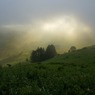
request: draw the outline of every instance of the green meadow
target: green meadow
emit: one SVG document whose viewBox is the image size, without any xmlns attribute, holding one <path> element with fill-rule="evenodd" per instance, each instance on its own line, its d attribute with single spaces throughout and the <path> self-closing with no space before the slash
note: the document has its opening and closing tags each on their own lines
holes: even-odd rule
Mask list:
<svg viewBox="0 0 95 95">
<path fill-rule="evenodd" d="M 1 68 L 0 69 L 0 95 L 95 95 L 95 46 L 90 46 L 92 47 L 86 47 L 81 49 L 74 52 L 67 53 L 60 55 L 58 55 L 55 57 L 46 61 L 37 63 L 32 63 L 27 60 L 26 62 L 20 62 L 17 64 L 13 65 L 9 67 L 8 66 Z"/>
</svg>

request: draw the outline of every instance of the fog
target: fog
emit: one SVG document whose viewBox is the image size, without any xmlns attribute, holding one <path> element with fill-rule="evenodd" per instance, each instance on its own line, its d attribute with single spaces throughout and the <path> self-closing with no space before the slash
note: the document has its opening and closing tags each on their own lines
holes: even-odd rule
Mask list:
<svg viewBox="0 0 95 95">
<path fill-rule="evenodd" d="M 0 1 L 0 15 L 1 13 L 0 20 L 0 59 L 24 52 L 30 53 L 32 50 L 37 48 L 38 47 L 42 47 L 46 48 L 46 46 L 50 44 L 54 44 L 56 48 L 58 53 L 63 53 L 68 51 L 71 46 L 76 46 L 77 48 L 81 48 L 85 46 L 94 45 L 95 43 L 95 36 L 94 38 L 95 32 L 95 14 L 94 10 L 95 8 L 95 1 L 93 0 L 51 0 L 45 1 L 47 0 L 34 0 L 36 1 L 28 0 L 18 0 L 14 1 L 12 0 L 9 0 L 5 1 Z"/>
<path fill-rule="evenodd" d="M 81 48 L 85 46 L 94 45 L 95 43 L 94 33 L 92 28 L 84 22 L 80 21 L 80 19 L 76 18 L 73 16 L 64 16 L 64 15 L 60 17 L 58 16 L 54 18 L 54 17 L 49 18 L 51 19 L 40 19 L 36 21 L 33 23 L 25 25 L 6 25 L 1 27 L 0 34 L 0 46 L 1 58 L 18 54 L 21 52 L 30 52 L 38 47 L 42 47 L 46 48 L 46 46 L 50 44 L 54 44 L 57 50 L 57 52 L 62 54 L 63 53 L 68 51 L 71 46 L 76 46 L 77 48 Z"/>
</svg>

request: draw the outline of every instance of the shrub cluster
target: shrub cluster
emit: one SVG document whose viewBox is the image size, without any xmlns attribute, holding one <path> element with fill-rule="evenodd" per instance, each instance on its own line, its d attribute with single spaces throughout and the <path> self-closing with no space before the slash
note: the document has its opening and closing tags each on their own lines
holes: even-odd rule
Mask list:
<svg viewBox="0 0 95 95">
<path fill-rule="evenodd" d="M 52 58 L 57 55 L 57 53 L 54 45 L 48 45 L 48 47 L 47 47 L 45 51 L 45 49 L 41 47 L 36 49 L 37 50 L 33 50 L 30 57 L 30 60 L 34 62 L 39 62 Z"/>
</svg>

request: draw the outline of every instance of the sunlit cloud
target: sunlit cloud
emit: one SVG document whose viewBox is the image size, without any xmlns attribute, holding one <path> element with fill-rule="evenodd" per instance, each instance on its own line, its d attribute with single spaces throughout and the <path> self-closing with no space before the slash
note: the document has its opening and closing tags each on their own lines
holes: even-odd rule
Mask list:
<svg viewBox="0 0 95 95">
<path fill-rule="evenodd" d="M 77 19 L 72 16 L 64 16 L 62 17 L 63 16 L 56 18 L 50 21 L 43 22 L 41 26 L 41 31 L 46 32 L 44 33 L 49 33 L 55 35 L 57 34 L 58 35 L 62 36 L 63 34 L 63 37 L 67 37 L 67 39 L 71 38 L 71 39 L 75 37 L 80 36 L 80 33 L 82 36 L 82 33 L 85 33 L 86 35 L 91 33 L 91 31 L 92 31 L 90 27 L 82 22 L 81 22 Z"/>
<path fill-rule="evenodd" d="M 94 37 L 92 31 L 93 31 L 91 27 L 89 25 L 82 21 L 78 18 L 74 16 L 70 15 L 64 15 L 60 16 L 57 16 L 46 19 L 38 19 L 34 21 L 34 24 L 33 22 L 28 24 L 17 24 L 5 25 L 1 26 L 4 28 L 2 29 L 7 29 L 7 30 L 15 33 L 17 32 L 19 36 L 16 38 L 16 36 L 14 41 L 13 39 L 11 43 L 18 44 L 19 44 L 18 47 L 20 48 L 24 47 L 25 48 L 35 48 L 39 46 L 43 46 L 44 47 L 48 44 L 55 44 L 56 46 L 60 46 L 60 50 L 57 51 L 62 52 L 63 52 L 63 47 L 65 52 L 66 49 L 67 51 L 69 47 L 73 45 L 77 46 L 79 48 L 84 46 L 82 45 L 86 46 L 84 45 L 95 44 L 93 43 Z M 89 42 L 91 43 L 87 43 L 87 40 L 91 41 Z"/>
</svg>

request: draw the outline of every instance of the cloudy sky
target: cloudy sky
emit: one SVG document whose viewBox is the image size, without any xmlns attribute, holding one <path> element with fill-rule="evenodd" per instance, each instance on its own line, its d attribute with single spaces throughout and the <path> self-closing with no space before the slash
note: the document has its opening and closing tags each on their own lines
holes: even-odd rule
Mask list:
<svg viewBox="0 0 95 95">
<path fill-rule="evenodd" d="M 82 17 L 80 18 L 85 20 L 83 21 L 86 21 L 91 24 L 93 24 L 95 21 L 94 16 L 95 18 L 95 11 L 94 13 L 95 5 L 94 7 L 95 3 L 95 0 L 0 0 L 0 23 L 1 25 L 8 24 L 21 24 L 26 23 L 24 24 L 31 22 L 29 21 L 34 21 L 32 20 L 37 19 L 50 16 L 55 15 L 72 14 L 76 15 L 77 16 Z"/>
<path fill-rule="evenodd" d="M 5 46 L 5 42 L 9 43 L 4 39 L 8 39 L 7 40 L 10 38 L 11 40 L 13 40 L 8 42 L 12 44 L 11 45 L 10 47 L 14 47 L 13 46 L 12 42 L 15 39 L 15 40 L 13 43 L 20 43 L 24 42 L 22 46 L 26 45 L 27 43 L 27 47 L 31 42 L 32 47 L 33 46 L 35 45 L 35 47 L 39 45 L 45 46 L 47 44 L 55 44 L 59 51 L 60 53 L 63 50 L 67 50 L 70 46 L 74 45 L 80 48 L 84 46 L 91 45 L 95 44 L 95 38 L 94 40 L 95 30 L 95 9 L 95 0 L 0 0 L 0 41 L 1 39 L 0 44 L 1 44 Z M 11 31 L 11 36 L 10 34 Z M 16 39 L 17 38 L 18 36 L 18 39 Z M 8 35 L 9 32 L 9 36 Z"/>
</svg>

